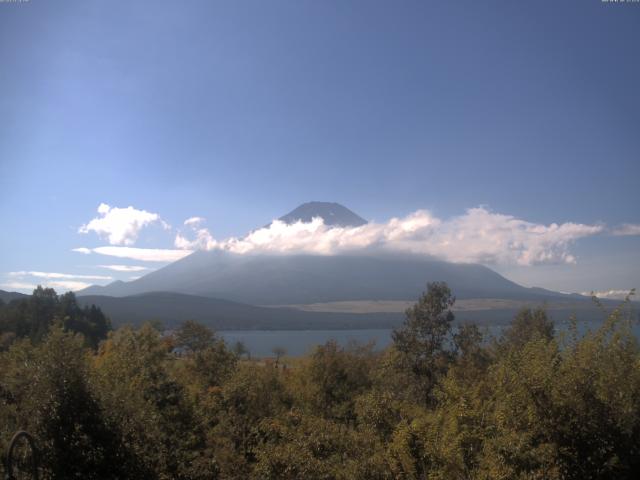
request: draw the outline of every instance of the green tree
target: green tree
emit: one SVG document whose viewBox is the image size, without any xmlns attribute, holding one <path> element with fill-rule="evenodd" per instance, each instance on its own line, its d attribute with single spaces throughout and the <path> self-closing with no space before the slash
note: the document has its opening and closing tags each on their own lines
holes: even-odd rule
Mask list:
<svg viewBox="0 0 640 480">
<path fill-rule="evenodd" d="M 268 480 L 272 479 L 295 480 L 304 478 L 309 480 L 334 479 L 338 480 L 363 479 L 380 480 L 394 478 L 387 464 L 383 446 L 377 439 L 366 432 L 360 432 L 341 423 L 304 414 L 294 410 L 274 418 L 263 419 L 260 423 L 260 433 L 264 440 L 256 449 L 257 461 L 251 478 Z"/>
<path fill-rule="evenodd" d="M 397 368 L 401 374 L 408 377 L 406 388 L 412 389 L 420 402 L 425 405 L 433 405 L 434 398 L 432 394 L 437 381 L 445 372 L 452 358 L 452 354 L 446 343 L 451 333 L 451 324 L 454 318 L 451 308 L 456 301 L 446 283 L 428 283 L 427 290 L 415 305 L 406 311 L 406 319 L 402 327 L 393 331 L 392 336 L 394 347 L 397 352 Z"/>
<path fill-rule="evenodd" d="M 175 342 L 175 347 L 185 349 L 187 353 L 192 354 L 210 347 L 215 342 L 215 335 L 209 328 L 195 321 L 189 320 L 182 324 L 174 334 Z"/>
<path fill-rule="evenodd" d="M 40 342 L 47 334 L 51 325 L 57 322 L 61 324 L 65 330 L 83 334 L 87 345 L 96 348 L 100 341 L 104 339 L 111 328 L 110 321 L 96 305 L 80 307 L 75 296 L 71 291 L 58 297 L 54 289 L 38 287 L 34 290 L 32 295 L 26 299 L 14 301 L 4 307 L 0 308 L 0 334 L 12 333 L 14 338 L 21 338 L 28 337 L 34 342 Z"/>
<path fill-rule="evenodd" d="M 78 304 L 76 296 L 73 292 L 69 292 L 58 297 L 58 305 L 56 311 L 56 317 L 61 320 L 65 330 L 83 334 L 87 344 L 93 348 L 97 348 L 100 341 L 104 340 L 111 329 L 111 325 L 109 320 L 104 314 L 99 307 L 93 305 L 82 308 Z"/>
<path fill-rule="evenodd" d="M 257 366 L 253 364 L 239 364 L 233 375 L 226 381 L 222 387 L 211 392 L 215 398 L 217 415 L 209 436 L 209 441 L 214 451 L 223 478 L 244 479 L 248 478 L 255 463 L 257 449 L 263 437 L 259 427 L 261 421 L 278 415 L 291 408 L 292 404 L 289 393 L 282 382 L 281 371 L 270 366 Z"/>
<path fill-rule="evenodd" d="M 238 340 L 234 343 L 233 348 L 234 353 L 236 354 L 238 358 L 242 358 L 242 356 L 246 355 L 249 359 L 250 357 L 250 353 L 246 346 L 243 342 Z"/>
<path fill-rule="evenodd" d="M 554 322 L 549 318 L 545 308 L 539 307 L 534 309 L 528 308 L 521 309 L 512 321 L 509 327 L 503 333 L 501 341 L 502 345 L 508 348 L 520 348 L 534 338 L 542 338 L 548 341 L 554 338 L 555 332 Z"/>
<path fill-rule="evenodd" d="M 29 342 L 19 342 L 2 356 L 8 367 L 3 373 L 5 399 L 9 398 L 14 407 L 14 428 L 26 428 L 36 437 L 39 451 L 39 457 L 47 478 L 56 479 L 81 478 L 91 479 L 122 478 L 137 471 L 138 462 L 122 444 L 117 429 L 107 423 L 105 414 L 92 389 L 83 337 L 67 333 L 55 325 L 41 344 L 33 347 Z"/>
<path fill-rule="evenodd" d="M 275 363 L 275 367 L 277 368 L 279 364 L 280 359 L 287 353 L 285 348 L 278 346 L 277 346 L 272 349 L 272 352 L 276 358 Z"/>
<path fill-rule="evenodd" d="M 110 423 L 120 427 L 123 443 L 143 462 L 145 469 L 154 473 L 154 478 L 190 479 L 207 478 L 214 470 L 212 457 L 206 454 L 205 438 L 201 423 L 184 387 L 172 374 L 173 364 L 177 360 L 170 352 L 170 345 L 163 341 L 159 332 L 147 324 L 138 330 L 127 327 L 122 328 L 110 335 L 107 341 L 102 344 L 94 362 L 95 381 L 100 400 L 108 414 Z"/>
<path fill-rule="evenodd" d="M 296 369 L 294 377 L 296 395 L 300 400 L 301 405 L 311 414 L 353 424 L 356 419 L 355 406 L 356 398 L 370 387 L 371 383 L 370 372 L 374 361 L 373 344 L 359 345 L 355 343 L 351 343 L 342 348 L 335 340 L 331 340 L 322 345 L 318 346 L 308 359 Z"/>
</svg>

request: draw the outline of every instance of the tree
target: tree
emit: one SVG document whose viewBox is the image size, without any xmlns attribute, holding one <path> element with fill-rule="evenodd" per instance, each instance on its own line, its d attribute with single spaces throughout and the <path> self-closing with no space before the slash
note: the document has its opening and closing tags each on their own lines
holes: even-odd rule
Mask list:
<svg viewBox="0 0 640 480">
<path fill-rule="evenodd" d="M 509 327 L 503 333 L 501 343 L 504 347 L 520 348 L 534 338 L 541 338 L 549 341 L 554 338 L 555 332 L 554 322 L 549 318 L 545 309 L 541 307 L 535 309 L 527 308 L 521 309 L 512 321 Z"/>
<path fill-rule="evenodd" d="M 38 286 L 29 298 L 23 301 L 23 305 L 19 307 L 19 316 L 17 320 L 19 323 L 16 327 L 16 334 L 20 337 L 27 336 L 33 341 L 37 342 L 45 337 L 53 320 L 56 315 L 56 308 L 58 305 L 58 299 L 55 291 L 50 288 L 45 288 Z"/>
<path fill-rule="evenodd" d="M 247 355 L 248 358 L 250 358 L 250 353 L 246 346 L 244 342 L 237 340 L 234 345 L 233 348 L 234 353 L 240 358 L 244 355 Z"/>
<path fill-rule="evenodd" d="M 238 358 L 236 354 L 230 350 L 222 339 L 215 339 L 208 347 L 201 349 L 184 359 L 183 366 L 189 375 L 193 385 L 197 385 L 201 388 L 205 389 L 220 386 L 232 375 L 237 363 Z"/>
<path fill-rule="evenodd" d="M 165 336 L 147 324 L 136 330 L 128 326 L 111 332 L 96 350 L 87 347 L 87 340 L 70 330 L 90 327 L 91 308 L 79 307 L 73 294 L 57 296 L 42 288 L 31 301 L 13 301 L 0 309 L 0 451 L 5 451 L 11 434 L 21 427 L 34 434 L 41 449 L 44 478 L 109 478 L 199 480 L 221 478 L 232 480 L 281 478 L 338 479 L 447 479 L 496 478 L 566 480 L 635 479 L 640 468 L 640 346 L 632 331 L 630 304 L 615 309 L 598 330 L 580 336 L 574 323 L 573 334 L 555 337 L 553 325 L 543 310 L 522 310 L 497 342 L 485 344 L 481 330 L 473 324 L 451 328 L 453 297 L 445 284 L 431 284 L 415 306 L 407 311 L 406 323 L 394 333 L 394 344 L 382 352 L 373 351 L 373 345 L 346 344 L 330 341 L 301 358 L 288 358 L 292 368 L 284 370 L 261 362 L 239 362 L 240 346 L 232 350 L 206 327 L 190 321 L 174 336 Z M 28 334 L 44 325 L 49 334 L 34 342 Z M 173 355 L 176 337 L 187 355 Z M 274 349 L 278 362 L 284 351 Z"/>
<path fill-rule="evenodd" d="M 383 447 L 376 437 L 333 421 L 304 414 L 294 410 L 278 417 L 260 422 L 260 436 L 265 439 L 256 449 L 257 462 L 251 478 L 272 480 L 293 480 L 304 479 L 315 480 L 334 479 L 339 480 L 362 479 L 379 480 L 397 478 L 392 476 L 385 461 Z"/>
<path fill-rule="evenodd" d="M 16 425 L 27 429 L 36 437 L 40 461 L 48 479 L 83 478 L 89 479 L 118 478 L 142 478 L 131 474 L 136 470 L 137 461 L 121 442 L 117 428 L 107 422 L 107 417 L 92 388 L 83 337 L 79 335 L 64 332 L 62 328 L 54 325 L 42 343 L 34 346 L 28 342 L 19 342 L 3 355 L 2 361 L 9 367 L 3 374 L 3 382 L 12 401 L 15 405 Z"/>
<path fill-rule="evenodd" d="M 217 389 L 212 393 L 218 404 L 218 415 L 210 435 L 217 461 L 219 459 L 222 478 L 243 479 L 249 478 L 256 459 L 256 449 L 264 438 L 259 427 L 261 421 L 271 418 L 291 409 L 292 403 L 283 383 L 280 371 L 269 366 L 259 366 L 249 363 L 241 363 L 230 378 L 225 382 L 221 389 Z"/>
<path fill-rule="evenodd" d="M 142 462 L 145 469 L 154 472 L 153 478 L 192 479 L 211 477 L 205 473 L 210 471 L 212 459 L 205 452 L 205 436 L 194 406 L 183 385 L 172 374 L 171 365 L 178 360 L 171 354 L 159 333 L 149 325 L 145 324 L 138 331 L 126 326 L 113 333 L 102 345 L 95 359 L 94 380 L 100 401 L 105 407 L 110 423 L 119 426 L 123 440 Z"/>
<path fill-rule="evenodd" d="M 282 347 L 278 346 L 275 346 L 272 350 L 272 352 L 276 358 L 275 365 L 276 369 L 278 367 L 280 358 L 286 355 L 286 349 Z"/>
<path fill-rule="evenodd" d="M 175 345 L 179 348 L 184 348 L 187 352 L 192 354 L 205 349 L 213 344 L 215 339 L 214 333 L 207 327 L 195 321 L 189 320 L 181 325 L 179 329 L 175 333 Z"/>
<path fill-rule="evenodd" d="M 398 367 L 401 373 L 410 375 L 408 388 L 413 388 L 421 403 L 428 406 L 434 402 L 432 391 L 437 381 L 446 371 L 448 364 L 451 360 L 452 354 L 447 348 L 446 341 L 451 331 L 451 324 L 455 318 L 450 308 L 454 305 L 455 299 L 446 283 L 442 282 L 436 282 L 427 284 L 427 290 L 415 305 L 406 311 L 406 319 L 402 327 L 393 331 L 392 336 L 394 347 L 398 354 Z"/>
<path fill-rule="evenodd" d="M 58 306 L 56 310 L 56 317 L 61 320 L 65 330 L 71 331 L 83 334 L 87 344 L 93 348 L 97 348 L 100 341 L 104 340 L 111 329 L 111 325 L 109 320 L 104 314 L 99 307 L 93 305 L 82 308 L 78 305 L 76 295 L 72 292 L 68 292 L 58 297 Z"/>
<path fill-rule="evenodd" d="M 7 333 L 13 333 L 15 338 L 29 337 L 33 342 L 39 343 L 47 334 L 51 326 L 57 322 L 67 331 L 83 334 L 86 344 L 95 349 L 101 340 L 105 339 L 107 334 L 111 329 L 110 321 L 99 308 L 94 305 L 82 307 L 78 304 L 75 294 L 71 292 L 58 296 L 54 290 L 49 288 L 43 288 L 38 286 L 30 297 L 14 301 L 0 309 L 0 334 Z"/>
<path fill-rule="evenodd" d="M 356 418 L 356 398 L 371 386 L 370 373 L 374 356 L 372 351 L 373 345 L 369 344 L 363 346 L 355 343 L 342 347 L 334 340 L 330 340 L 323 345 L 317 346 L 315 350 L 311 355 L 299 368 L 295 369 L 294 381 L 298 399 L 305 409 L 314 415 L 347 423 L 355 424 Z"/>
</svg>

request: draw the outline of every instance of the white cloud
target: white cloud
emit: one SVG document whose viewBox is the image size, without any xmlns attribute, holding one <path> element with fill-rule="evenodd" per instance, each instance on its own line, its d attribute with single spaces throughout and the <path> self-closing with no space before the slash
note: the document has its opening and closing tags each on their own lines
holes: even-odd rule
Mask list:
<svg viewBox="0 0 640 480">
<path fill-rule="evenodd" d="M 78 231 L 80 233 L 88 233 L 92 231 L 102 237 L 106 237 L 111 245 L 125 245 L 129 246 L 135 243 L 142 228 L 152 224 L 158 222 L 167 230 L 171 227 L 163 221 L 158 214 L 136 209 L 131 206 L 124 208 L 112 207 L 102 202 L 98 208 L 99 217 L 93 219 L 87 224 L 81 226 Z"/>
<path fill-rule="evenodd" d="M 196 238 L 191 241 L 179 234 L 176 238 L 176 246 L 185 248 L 220 249 L 240 254 L 257 253 L 309 253 L 327 255 L 365 250 L 413 253 L 433 256 L 447 261 L 471 263 L 527 265 L 565 263 L 575 263 L 575 257 L 569 253 L 569 246 L 577 239 L 598 234 L 604 230 L 604 226 L 569 223 L 544 225 L 530 222 L 507 215 L 494 213 L 483 207 L 468 209 L 463 215 L 446 220 L 441 220 L 425 210 L 419 210 L 403 218 L 393 218 L 385 223 L 371 223 L 358 227 L 332 227 L 325 225 L 321 218 L 315 218 L 309 223 L 286 224 L 276 220 L 267 227 L 254 231 L 242 238 L 231 238 L 219 242 L 212 238 L 207 229 L 196 230 Z"/>
<path fill-rule="evenodd" d="M 419 210 L 405 217 L 392 219 L 384 223 L 371 223 L 358 227 L 334 227 L 325 225 L 321 218 L 315 218 L 310 222 L 289 224 L 276 220 L 266 227 L 253 231 L 245 236 L 216 240 L 207 228 L 201 227 L 205 220 L 201 217 L 191 217 L 184 221 L 185 231 L 178 231 L 174 240 L 175 249 L 150 249 L 125 246 L 106 246 L 89 249 L 82 247 L 73 250 L 83 253 L 93 252 L 103 255 L 152 262 L 170 262 L 178 260 L 199 249 L 206 250 L 218 249 L 240 254 L 265 253 L 304 253 L 328 255 L 361 251 L 403 252 L 431 256 L 452 262 L 479 263 L 490 265 L 527 265 L 575 263 L 576 259 L 570 252 L 571 244 L 580 238 L 596 235 L 605 231 L 604 225 L 591 225 L 568 222 L 560 224 L 541 224 L 494 212 L 482 207 L 468 209 L 464 214 L 448 219 L 440 219 L 425 210 Z M 135 227 L 120 229 L 111 243 L 126 243 L 136 236 L 143 223 L 129 223 Z M 142 212 L 132 208 L 118 210 L 101 203 L 99 211 L 104 220 L 116 211 Z M 145 217 L 151 222 L 159 220 L 159 215 L 141 212 L 155 217 Z"/>
<path fill-rule="evenodd" d="M 70 274 L 51 272 L 29 271 L 17 271 L 13 272 L 9 272 L 9 275 L 15 277 L 22 277 L 29 276 L 38 278 L 51 279 L 74 279 L 97 280 L 111 280 L 114 278 L 110 276 L 92 275 L 88 275 Z"/>
<path fill-rule="evenodd" d="M 135 248 L 129 247 L 103 246 L 92 249 L 93 253 L 121 258 L 126 258 L 140 261 L 159 262 L 172 262 L 180 259 L 194 252 L 190 250 L 160 249 Z"/>
<path fill-rule="evenodd" d="M 129 247 L 111 246 L 103 246 L 91 249 L 87 249 L 89 253 L 96 253 L 102 255 L 135 260 L 139 261 L 160 262 L 172 262 L 178 260 L 194 252 L 192 250 L 182 249 L 157 249 Z M 101 265 L 99 267 L 108 268 L 110 266 Z M 78 249 L 74 249 L 76 252 Z M 85 253 L 83 250 L 81 253 Z"/>
<path fill-rule="evenodd" d="M 8 282 L 0 284 L 0 288 L 7 290 L 23 290 L 32 291 L 37 288 L 37 284 L 28 283 L 24 282 L 12 281 L 13 282 Z"/>
<path fill-rule="evenodd" d="M 207 228 L 197 228 L 206 220 L 201 217 L 192 217 L 184 221 L 184 225 L 190 228 L 195 238 L 189 239 L 186 235 L 179 231 L 176 235 L 174 242 L 174 246 L 179 249 L 198 250 L 211 250 L 219 246 Z"/>
<path fill-rule="evenodd" d="M 590 296 L 594 295 L 599 298 L 624 300 L 630 293 L 631 289 L 625 290 L 619 290 L 611 289 L 613 290 L 604 291 L 582 292 L 581 294 L 586 296 Z"/>
<path fill-rule="evenodd" d="M 204 228 L 196 230 L 194 239 L 190 240 L 179 232 L 176 236 L 174 243 L 174 246 L 179 249 L 195 250 L 199 249 L 204 250 L 211 250 L 217 247 L 218 244 L 207 229 Z"/>
<path fill-rule="evenodd" d="M 88 287 L 92 285 L 91 283 L 76 281 L 49 281 L 43 285 L 47 287 L 56 289 L 58 291 L 76 291 L 81 290 Z"/>
<path fill-rule="evenodd" d="M 33 283 L 29 283 L 20 281 L 10 282 L 0 284 L 0 287 L 4 289 L 15 290 L 21 290 L 30 293 L 40 285 L 47 288 L 54 288 L 58 293 L 66 291 L 77 291 L 88 287 L 92 284 L 84 282 L 67 280 L 59 280 L 57 281 L 48 281 Z"/>
<path fill-rule="evenodd" d="M 113 271 L 122 272 L 137 272 L 141 271 L 148 270 L 148 267 L 141 266 L 119 265 L 98 265 L 98 267 L 108 269 Z"/>
<path fill-rule="evenodd" d="M 635 236 L 640 235 L 640 224 L 624 224 L 612 230 L 612 235 L 617 236 Z"/>
<path fill-rule="evenodd" d="M 184 221 L 184 225 L 194 227 L 194 228 L 200 225 L 205 222 L 206 218 L 194 216 Z"/>
<path fill-rule="evenodd" d="M 16 271 L 7 273 L 10 278 L 17 278 L 19 281 L 13 281 L 3 284 L 4 287 L 31 292 L 38 284 L 49 288 L 53 288 L 58 291 L 74 291 L 84 289 L 92 284 L 82 280 L 96 280 L 101 281 L 112 280 L 113 278 L 109 276 L 93 275 L 85 275 L 51 272 L 29 271 Z M 33 278 L 42 279 L 35 282 L 28 282 L 24 280 Z"/>
<path fill-rule="evenodd" d="M 72 251 L 85 254 L 90 254 L 91 252 L 92 251 L 88 248 L 84 247 L 79 247 L 77 248 L 73 248 Z"/>
</svg>

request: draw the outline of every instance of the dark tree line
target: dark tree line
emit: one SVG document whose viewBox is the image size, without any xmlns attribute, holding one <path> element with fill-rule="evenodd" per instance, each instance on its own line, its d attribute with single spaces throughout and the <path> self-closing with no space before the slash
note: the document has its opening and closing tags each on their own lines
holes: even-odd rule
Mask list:
<svg viewBox="0 0 640 480">
<path fill-rule="evenodd" d="M 111 327 L 110 321 L 99 308 L 94 305 L 81 307 L 78 303 L 75 295 L 72 291 L 58 296 L 53 289 L 37 286 L 32 295 L 24 299 L 16 299 L 6 304 L 0 303 L 0 348 L 5 348 L 15 339 L 28 338 L 33 342 L 38 343 L 47 335 L 51 326 L 58 323 L 64 330 L 82 334 L 88 345 L 96 349 L 100 341 L 105 339 Z"/>
</svg>

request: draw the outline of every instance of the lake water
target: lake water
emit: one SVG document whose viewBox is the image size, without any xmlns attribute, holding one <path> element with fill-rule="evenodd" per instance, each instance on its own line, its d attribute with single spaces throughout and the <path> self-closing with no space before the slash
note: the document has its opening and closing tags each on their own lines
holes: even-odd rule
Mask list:
<svg viewBox="0 0 640 480">
<path fill-rule="evenodd" d="M 230 346 L 238 341 L 242 341 L 253 356 L 258 357 L 273 356 L 272 351 L 274 347 L 283 347 L 289 356 L 299 356 L 309 352 L 317 345 L 323 344 L 332 339 L 343 345 L 353 340 L 359 343 L 366 343 L 374 340 L 378 348 L 385 348 L 391 341 L 391 329 L 364 329 L 362 330 L 287 330 L 265 331 L 224 331 L 218 332 Z"/>
<path fill-rule="evenodd" d="M 362 329 L 358 330 L 283 330 L 265 331 L 261 330 L 245 331 L 220 331 L 219 333 L 231 347 L 236 341 L 242 341 L 253 357 L 262 357 L 273 356 L 272 350 L 276 347 L 281 347 L 285 349 L 288 355 L 295 356 L 303 355 L 311 351 L 315 346 L 323 344 L 332 339 L 343 345 L 351 341 L 356 341 L 363 344 L 374 340 L 377 348 L 382 349 L 388 346 L 391 342 L 391 329 Z M 578 329 L 580 333 L 599 328 L 599 322 L 578 322 Z M 505 325 L 490 325 L 482 328 L 489 336 L 498 336 Z M 640 324 L 634 323 L 633 330 L 636 336 L 640 339 Z M 556 324 L 556 330 L 560 331 L 568 329 L 568 324 Z"/>
</svg>

